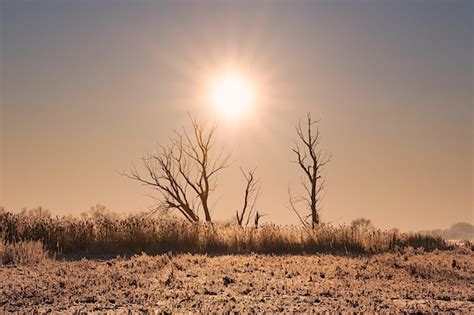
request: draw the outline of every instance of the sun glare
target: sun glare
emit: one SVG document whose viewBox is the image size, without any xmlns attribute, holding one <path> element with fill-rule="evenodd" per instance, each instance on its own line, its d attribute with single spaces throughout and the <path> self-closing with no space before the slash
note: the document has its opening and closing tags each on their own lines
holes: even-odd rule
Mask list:
<svg viewBox="0 0 474 315">
<path fill-rule="evenodd" d="M 249 81 L 235 73 L 228 73 L 215 81 L 213 86 L 212 95 L 212 101 L 217 113 L 227 119 L 235 120 L 247 114 L 250 110 L 254 96 Z"/>
</svg>

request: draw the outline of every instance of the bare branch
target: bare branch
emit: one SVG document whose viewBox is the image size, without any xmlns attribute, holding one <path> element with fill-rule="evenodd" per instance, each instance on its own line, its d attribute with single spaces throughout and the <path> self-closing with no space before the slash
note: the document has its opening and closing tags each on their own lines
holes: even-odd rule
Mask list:
<svg viewBox="0 0 474 315">
<path fill-rule="evenodd" d="M 206 221 L 211 221 L 211 214 L 208 206 L 210 193 L 215 187 L 217 174 L 229 165 L 230 156 L 222 150 L 214 156 L 214 138 L 217 128 L 215 124 L 209 128 L 203 123 L 189 115 L 193 132 L 188 133 L 184 127 L 181 131 L 174 131 L 169 140 L 170 144 L 166 146 L 159 146 L 156 154 L 147 154 L 142 159 L 143 173 L 139 172 L 133 164 L 129 172 L 123 176 L 137 181 L 158 191 L 160 195 L 161 207 L 169 209 L 178 209 L 186 219 L 192 222 L 199 221 L 198 211 L 202 208 L 204 212 Z"/>
<path fill-rule="evenodd" d="M 288 194 L 290 209 L 296 214 L 304 228 L 307 224 L 306 223 L 303 219 L 298 211 L 295 206 L 294 197 L 292 196 L 290 188 L 288 188 Z"/>
<path fill-rule="evenodd" d="M 246 173 L 240 166 L 240 170 L 243 176 L 246 181 L 246 184 L 244 192 L 244 197 L 243 206 L 241 212 L 236 211 L 236 216 L 238 225 L 243 226 L 244 217 L 246 216 L 246 227 L 250 220 L 250 218 L 253 214 L 255 210 L 256 204 L 258 198 L 260 186 L 259 181 L 255 176 L 256 168 Z"/>
<path fill-rule="evenodd" d="M 320 143 L 320 133 L 317 125 L 318 121 L 313 121 L 309 112 L 306 117 L 305 131 L 303 128 L 301 120 L 295 128 L 297 137 L 294 147 L 292 150 L 296 157 L 296 162 L 305 175 L 300 178 L 302 186 L 305 192 L 305 197 L 298 198 L 294 197 L 289 194 L 290 202 L 290 206 L 294 212 L 296 212 L 301 222 L 305 224 L 307 218 L 311 217 L 312 228 L 315 228 L 319 223 L 319 218 L 318 195 L 325 189 L 325 182 L 322 177 L 321 173 L 323 169 L 331 160 L 332 156 L 319 149 Z M 297 211 L 294 204 L 295 200 L 306 202 L 311 213 L 303 220 Z"/>
</svg>

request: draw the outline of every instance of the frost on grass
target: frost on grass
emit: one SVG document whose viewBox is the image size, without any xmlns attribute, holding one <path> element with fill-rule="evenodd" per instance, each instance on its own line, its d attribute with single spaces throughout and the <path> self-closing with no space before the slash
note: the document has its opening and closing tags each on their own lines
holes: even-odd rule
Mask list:
<svg viewBox="0 0 474 315">
<path fill-rule="evenodd" d="M 36 264 L 41 262 L 48 258 L 48 251 L 45 250 L 42 242 L 38 241 L 22 241 L 8 244 L 4 244 L 2 239 L 0 237 L 0 265 L 7 265 L 11 264 L 24 265 Z"/>
<path fill-rule="evenodd" d="M 8 212 L 0 212 L 0 232 L 5 242 L 10 244 L 20 241 L 41 241 L 48 252 L 67 255 L 76 254 L 116 255 L 145 252 L 149 254 L 166 253 L 171 250 L 175 252 L 202 254 L 247 254 L 251 253 L 272 254 L 336 253 L 371 254 L 402 249 L 410 246 L 427 250 L 448 249 L 449 245 L 440 237 L 409 233 L 399 233 L 374 229 L 363 229 L 350 226 L 335 226 L 320 224 L 314 231 L 295 226 L 282 226 L 266 224 L 258 228 L 242 228 L 238 226 L 220 223 L 206 224 L 194 224 L 170 218 L 165 219 L 147 216 L 133 216 L 122 218 L 109 218 L 103 217 L 93 218 L 85 217 L 81 219 L 61 217 L 28 217 Z"/>
<path fill-rule="evenodd" d="M 371 311 L 454 311 L 471 314 L 474 310 L 474 260 L 472 251 L 434 251 L 429 253 L 409 249 L 402 252 L 353 257 L 328 255 L 312 255 L 272 256 L 268 255 L 214 256 L 184 254 L 176 256 L 148 256 L 144 254 L 127 259 L 62 261 L 46 260 L 36 265 L 0 267 L 0 311 L 123 311 L 218 311 L 269 311 L 273 312 L 286 311 L 298 312 L 332 310 Z"/>
</svg>

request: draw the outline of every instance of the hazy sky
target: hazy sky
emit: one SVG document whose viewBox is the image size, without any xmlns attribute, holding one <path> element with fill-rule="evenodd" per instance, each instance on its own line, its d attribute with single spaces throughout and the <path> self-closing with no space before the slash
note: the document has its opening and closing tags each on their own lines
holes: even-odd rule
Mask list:
<svg viewBox="0 0 474 315">
<path fill-rule="evenodd" d="M 207 102 L 208 81 L 229 67 L 247 75 L 254 84 L 256 99 L 249 115 L 232 123 L 220 121 L 219 141 L 233 153 L 233 166 L 222 173 L 214 200 L 216 219 L 231 218 L 241 203 L 243 183 L 238 166 L 256 167 L 262 182 L 262 191 L 258 206 L 260 212 L 270 214 L 264 219 L 279 223 L 297 223 L 296 217 L 286 208 L 288 185 L 297 190 L 299 170 L 291 161 L 294 126 L 307 111 L 319 119 L 324 148 L 333 154 L 333 161 L 327 169 L 327 188 L 322 215 L 324 221 L 343 223 L 360 216 L 370 218 L 379 227 L 409 230 L 445 227 L 461 220 L 474 223 L 473 160 L 473 1 L 330 1 L 246 2 L 112 1 L 97 1 L 1 1 L 1 143 L 0 204 L 11 210 L 41 205 L 57 213 L 78 213 L 99 202 L 117 211 L 146 209 L 152 202 L 147 196 L 149 190 L 119 175 L 158 143 L 164 143 L 171 131 L 186 122 L 188 110 L 210 120 L 215 115 Z"/>
</svg>

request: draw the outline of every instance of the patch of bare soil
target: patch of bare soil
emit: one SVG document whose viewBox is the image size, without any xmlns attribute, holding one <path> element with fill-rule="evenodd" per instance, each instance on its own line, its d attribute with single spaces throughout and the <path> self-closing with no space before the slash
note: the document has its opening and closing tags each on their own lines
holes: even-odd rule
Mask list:
<svg viewBox="0 0 474 315">
<path fill-rule="evenodd" d="M 269 256 L 261 255 L 208 257 L 201 255 L 158 256 L 154 257 L 143 255 L 127 259 L 119 258 L 103 261 L 88 260 L 72 261 L 49 261 L 33 266 L 0 266 L 0 312 L 74 312 L 83 311 L 108 312 L 149 311 L 153 312 L 174 311 L 217 311 L 265 311 L 276 312 L 285 311 L 302 312 L 331 310 L 348 311 L 394 311 L 451 312 L 474 313 L 474 256 L 472 251 L 458 251 L 451 252 L 436 251 L 431 253 L 408 251 L 398 254 L 384 254 L 362 257 L 350 257 L 327 255 L 295 256 Z"/>
</svg>

